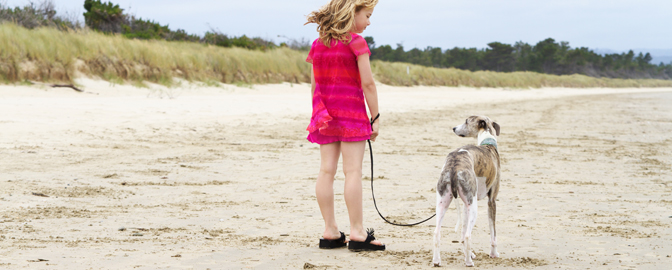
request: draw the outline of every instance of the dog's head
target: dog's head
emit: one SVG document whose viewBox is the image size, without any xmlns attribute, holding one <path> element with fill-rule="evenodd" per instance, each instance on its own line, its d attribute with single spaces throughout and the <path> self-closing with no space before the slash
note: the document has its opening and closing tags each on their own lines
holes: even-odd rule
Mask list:
<svg viewBox="0 0 672 270">
<path fill-rule="evenodd" d="M 485 116 L 469 116 L 466 120 L 462 125 L 457 126 L 453 128 L 455 134 L 461 137 L 472 137 L 477 138 L 482 131 L 489 132 L 493 136 L 499 136 L 500 132 L 500 126 L 495 122 Z"/>
</svg>

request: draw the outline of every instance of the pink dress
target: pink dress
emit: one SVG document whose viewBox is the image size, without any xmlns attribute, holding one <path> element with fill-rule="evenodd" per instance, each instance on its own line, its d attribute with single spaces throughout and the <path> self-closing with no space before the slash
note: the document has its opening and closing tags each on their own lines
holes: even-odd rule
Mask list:
<svg viewBox="0 0 672 270">
<path fill-rule="evenodd" d="M 313 108 L 311 120 L 307 129 L 309 133 L 307 138 L 311 143 L 326 144 L 338 141 L 361 141 L 370 139 L 371 127 L 365 106 L 365 102 L 357 60 L 358 56 L 366 53 L 371 54 L 366 41 L 360 36 L 352 32 L 352 41 L 348 44 L 339 41 L 334 43 L 330 48 L 326 46 L 318 39 L 314 41 L 306 61 L 313 64 L 313 72 L 315 80 L 315 89 L 312 102 Z"/>
</svg>

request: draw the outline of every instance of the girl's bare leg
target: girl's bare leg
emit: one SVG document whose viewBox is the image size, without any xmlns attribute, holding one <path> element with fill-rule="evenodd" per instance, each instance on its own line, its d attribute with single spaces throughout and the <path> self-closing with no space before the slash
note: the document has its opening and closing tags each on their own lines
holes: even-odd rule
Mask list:
<svg viewBox="0 0 672 270">
<path fill-rule="evenodd" d="M 345 176 L 345 184 L 344 193 L 346 204 L 348 210 L 350 222 L 350 232 L 349 239 L 355 241 L 365 241 L 367 237 L 366 231 L 363 226 L 362 186 L 362 163 L 365 150 L 365 141 L 357 142 L 341 142 L 341 150 L 343 157 L 343 169 Z M 381 245 L 379 241 L 371 241 L 372 244 Z"/>
<path fill-rule="evenodd" d="M 325 230 L 323 234 L 323 239 L 336 239 L 340 238 L 340 233 L 335 219 L 334 206 L 334 193 L 333 189 L 334 177 L 336 173 L 340 154 L 340 142 L 336 142 L 334 143 L 320 145 L 321 161 L 320 170 L 317 178 L 316 189 L 316 195 L 322 216 L 325 222 Z"/>
</svg>

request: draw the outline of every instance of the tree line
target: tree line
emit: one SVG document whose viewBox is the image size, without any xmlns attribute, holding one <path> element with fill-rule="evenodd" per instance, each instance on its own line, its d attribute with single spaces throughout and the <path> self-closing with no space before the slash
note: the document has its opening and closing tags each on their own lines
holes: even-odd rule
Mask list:
<svg viewBox="0 0 672 270">
<path fill-rule="evenodd" d="M 373 59 L 391 62 L 406 62 L 430 67 L 445 68 L 454 68 L 473 71 L 486 70 L 501 72 L 526 71 L 559 75 L 582 74 L 594 77 L 625 78 L 647 78 L 672 79 L 672 64 L 651 64 L 652 56 L 648 53 L 635 54 L 632 50 L 626 53 L 601 55 L 585 47 L 571 48 L 568 42 L 556 42 L 552 37 L 533 45 L 519 41 L 512 45 L 498 42 L 489 43 L 487 48 L 456 48 L 444 50 L 438 47 L 416 48 L 406 51 L 402 44 L 397 44 L 396 49 L 389 45 L 376 46 L 373 37 L 365 37 L 371 50 Z M 80 23 L 75 14 L 57 15 L 52 0 L 43 0 L 37 4 L 31 3 L 23 7 L 9 8 L 0 3 L 0 22 L 12 22 L 30 29 L 38 27 L 55 27 L 62 30 L 87 28 L 105 33 L 122 35 L 128 38 L 139 39 L 157 39 L 171 41 L 199 42 L 224 47 L 238 47 L 250 49 L 266 50 L 281 47 L 287 47 L 297 50 L 309 50 L 310 41 L 290 39 L 280 44 L 258 37 L 230 36 L 212 28 L 202 36 L 190 34 L 181 29 L 171 30 L 168 26 L 128 14 L 116 4 L 99 0 L 85 0 L 84 26 Z"/>
<path fill-rule="evenodd" d="M 454 68 L 473 71 L 484 70 L 502 72 L 525 71 L 559 75 L 582 74 L 594 77 L 625 78 L 647 78 L 672 79 L 672 63 L 666 65 L 662 62 L 657 65 L 651 62 L 652 58 L 649 53 L 642 53 L 636 54 L 631 50 L 626 53 L 601 55 L 585 47 L 571 48 L 568 42 L 563 41 L 558 43 L 554 39 L 549 38 L 532 45 L 522 42 L 517 42 L 513 45 L 497 42 L 489 43 L 486 49 L 464 48 L 443 49 L 436 47 L 428 47 L 423 50 L 416 48 L 406 51 L 401 43 L 394 50 L 390 45 L 376 46 L 373 37 L 365 37 L 372 53 L 371 58 L 391 62 L 406 62 L 430 67 L 445 68 Z"/>
</svg>

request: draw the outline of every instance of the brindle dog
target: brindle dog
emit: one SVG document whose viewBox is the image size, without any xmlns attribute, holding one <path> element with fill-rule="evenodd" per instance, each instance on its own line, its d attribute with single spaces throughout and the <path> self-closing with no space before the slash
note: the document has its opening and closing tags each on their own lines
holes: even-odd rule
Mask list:
<svg viewBox="0 0 672 270">
<path fill-rule="evenodd" d="M 487 196 L 489 209 L 489 223 L 491 234 L 491 246 L 490 257 L 495 258 L 499 256 L 497 250 L 495 226 L 496 206 L 496 200 L 499 189 L 500 175 L 500 160 L 497 145 L 497 137 L 500 133 L 500 126 L 485 116 L 471 116 L 461 125 L 453 128 L 454 133 L 461 137 L 472 137 L 477 138 L 478 145 L 466 145 L 448 154 L 437 185 L 436 226 L 434 237 L 434 249 L 433 262 L 434 266 L 440 266 L 441 262 L 440 255 L 441 222 L 453 198 L 460 197 L 464 205 L 464 215 L 462 231 L 463 248 L 466 266 L 474 266 L 473 259 L 476 255 L 472 252 L 471 243 L 471 236 L 477 215 L 477 201 Z"/>
</svg>

